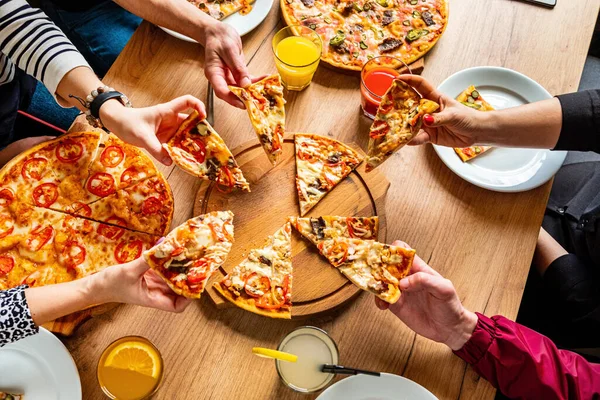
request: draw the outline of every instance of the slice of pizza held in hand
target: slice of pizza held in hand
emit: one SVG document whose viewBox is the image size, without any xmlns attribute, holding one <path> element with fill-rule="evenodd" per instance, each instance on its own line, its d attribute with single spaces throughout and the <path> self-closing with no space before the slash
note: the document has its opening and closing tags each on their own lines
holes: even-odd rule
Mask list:
<svg viewBox="0 0 600 400">
<path fill-rule="evenodd" d="M 394 153 L 405 145 L 417 135 L 421 127 L 423 115 L 436 112 L 440 105 L 432 101 L 421 98 L 420 94 L 407 84 L 396 78 L 392 85 L 384 95 L 379 106 L 376 116 L 369 133 L 370 138 L 368 146 L 366 172 L 371 171 L 382 163 Z"/>
<path fill-rule="evenodd" d="M 194 110 L 181 125 L 173 137 L 163 145 L 175 163 L 186 172 L 201 179 L 215 182 L 217 190 L 224 192 L 229 192 L 235 188 L 250 192 L 249 185 L 225 142 L 206 120 L 200 118 L 198 112 Z"/>
<path fill-rule="evenodd" d="M 208 280 L 211 276 L 225 261 L 232 246 L 234 233 L 233 222 L 233 213 L 229 211 L 218 211 L 198 216 L 187 221 L 170 232 L 163 241 L 144 253 L 144 257 L 149 266 L 178 294 L 190 298 L 200 298 Z"/>
<path fill-rule="evenodd" d="M 494 109 L 482 96 L 475 86 L 471 85 L 457 97 L 457 101 L 461 102 L 464 105 L 479 111 L 493 111 Z M 462 148 L 453 148 L 462 161 L 465 162 L 469 161 L 479 156 L 493 147 L 489 146 L 477 146 L 479 145 Z"/>
<path fill-rule="evenodd" d="M 322 255 L 351 281 L 360 288 L 373 294 L 391 304 L 395 303 L 400 297 L 399 281 L 410 273 L 416 250 L 389 245 L 371 240 L 337 238 L 321 242 L 318 247 Z"/>
<path fill-rule="evenodd" d="M 353 217 L 331 216 L 322 216 L 309 218 L 293 217 L 288 218 L 292 225 L 301 235 L 317 246 L 323 241 L 341 237 L 354 238 L 358 238 L 366 240 L 377 240 L 379 221 L 378 216 L 368 217 Z"/>
</svg>

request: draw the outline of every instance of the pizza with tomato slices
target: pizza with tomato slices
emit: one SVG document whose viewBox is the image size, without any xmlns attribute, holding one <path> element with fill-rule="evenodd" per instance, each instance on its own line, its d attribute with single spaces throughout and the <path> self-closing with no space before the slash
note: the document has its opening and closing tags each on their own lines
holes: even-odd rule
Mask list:
<svg viewBox="0 0 600 400">
<path fill-rule="evenodd" d="M 464 105 L 479 111 L 491 111 L 495 109 L 481 96 L 479 91 L 472 85 L 464 91 L 457 97 L 457 101 L 461 102 Z M 491 149 L 491 146 L 472 146 L 464 148 L 453 148 L 462 161 L 466 162 L 478 156 Z"/>
<path fill-rule="evenodd" d="M 334 266 L 351 281 L 363 290 L 371 292 L 383 300 L 391 304 L 395 303 L 400 297 L 399 281 L 409 274 L 416 252 L 412 249 L 408 249 L 398 246 L 393 246 L 371 240 L 344 238 L 339 237 L 334 239 L 321 242 L 318 247 L 320 251 L 329 261 Z"/>
<path fill-rule="evenodd" d="M 244 177 L 233 156 L 223 140 L 206 120 L 201 120 L 197 111 L 193 111 L 182 124 L 169 142 L 163 145 L 175 163 L 185 171 L 194 176 L 215 182 L 217 190 L 228 193 L 236 188 L 250 192 L 249 184 Z"/>
<path fill-rule="evenodd" d="M 315 205 L 353 170 L 362 162 L 363 156 L 350 147 L 334 139 L 313 134 L 296 133 L 295 138 L 296 166 L 296 183 L 301 215 L 305 215 Z"/>
<path fill-rule="evenodd" d="M 233 213 L 229 211 L 217 211 L 192 218 L 169 233 L 163 241 L 144 253 L 144 257 L 152 269 L 158 273 L 177 294 L 190 298 L 200 298 L 210 277 L 225 261 L 232 246 L 234 233 L 233 220 Z"/>
<path fill-rule="evenodd" d="M 249 116 L 258 138 L 271 163 L 275 165 L 278 161 L 282 153 L 282 149 L 285 126 L 285 100 L 283 96 L 283 88 L 279 74 L 275 74 L 252 84 L 245 88 L 229 86 L 230 90 L 245 104 Z"/>
<path fill-rule="evenodd" d="M 252 249 L 247 257 L 238 265 L 220 282 L 214 284 L 214 288 L 224 297 L 240 308 L 261 315 L 273 318 L 291 319 L 292 278 L 293 274 L 292 265 L 291 230 L 290 222 L 286 224 L 268 238 L 265 246 L 258 249 Z"/>
<path fill-rule="evenodd" d="M 376 240 L 378 232 L 379 220 L 377 216 L 371 217 L 351 217 L 329 216 L 307 218 L 293 217 L 289 219 L 293 227 L 304 237 L 316 245 L 325 240 L 333 239 L 338 237 L 357 238 L 367 240 Z"/>
</svg>

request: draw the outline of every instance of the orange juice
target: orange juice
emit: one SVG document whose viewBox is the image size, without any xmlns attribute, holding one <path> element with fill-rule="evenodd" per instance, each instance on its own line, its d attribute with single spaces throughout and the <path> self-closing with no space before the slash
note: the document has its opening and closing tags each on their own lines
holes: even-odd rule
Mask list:
<svg viewBox="0 0 600 400">
<path fill-rule="evenodd" d="M 158 350 L 151 342 L 144 338 L 136 336 L 130 336 L 119 339 L 108 346 L 101 356 L 98 365 L 97 373 L 99 384 L 106 395 L 111 399 L 126 400 L 141 400 L 147 398 L 156 392 L 161 381 L 163 373 L 163 363 L 162 358 Z"/>
<path fill-rule="evenodd" d="M 298 27 L 298 29 L 304 29 L 299 36 L 294 35 L 290 27 L 286 27 L 276 34 L 273 40 L 273 49 L 275 56 L 276 66 L 284 84 L 288 90 L 301 90 L 309 85 L 316 70 L 320 59 L 321 51 L 321 44 L 319 36 L 313 31 L 304 27 Z"/>
</svg>

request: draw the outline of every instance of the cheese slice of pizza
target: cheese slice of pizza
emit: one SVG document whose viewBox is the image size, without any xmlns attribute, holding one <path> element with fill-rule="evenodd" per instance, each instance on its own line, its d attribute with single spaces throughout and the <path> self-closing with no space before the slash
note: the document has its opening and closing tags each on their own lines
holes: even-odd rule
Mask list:
<svg viewBox="0 0 600 400">
<path fill-rule="evenodd" d="M 422 125 L 422 117 L 426 114 L 435 112 L 440 106 L 436 103 L 426 99 L 422 99 L 418 92 L 399 79 L 395 79 L 391 86 L 382 98 L 374 121 L 370 129 L 366 170 L 368 172 L 380 165 L 394 153 L 405 145 L 417 135 Z"/>
<path fill-rule="evenodd" d="M 190 219 L 170 232 L 163 241 L 144 253 L 144 258 L 153 270 L 158 273 L 177 294 L 190 298 L 200 298 L 210 277 L 225 261 L 231 248 L 234 234 L 233 215 L 232 211 L 216 211 Z"/>
<path fill-rule="evenodd" d="M 412 249 L 407 249 L 397 246 L 393 246 L 370 240 L 343 238 L 329 240 L 319 243 L 319 250 L 329 261 L 333 265 L 351 281 L 363 290 L 368 291 L 385 301 L 391 304 L 395 303 L 400 297 L 399 281 L 409 274 L 416 252 Z"/>
<path fill-rule="evenodd" d="M 181 125 L 173 137 L 163 146 L 177 165 L 190 174 L 199 178 L 216 182 L 216 188 L 220 191 L 229 192 L 234 188 L 250 191 L 248 183 L 244 177 L 233 156 L 223 140 L 206 120 L 200 120 L 198 112 L 194 110 Z"/>
<path fill-rule="evenodd" d="M 303 216 L 352 171 L 362 162 L 363 156 L 350 147 L 334 139 L 313 134 L 296 133 L 295 138 L 296 166 L 296 181 L 301 215 Z"/>
<path fill-rule="evenodd" d="M 286 223 L 283 227 L 268 238 L 264 247 L 251 250 L 247 258 L 238 265 L 220 282 L 214 283 L 214 288 L 224 297 L 242 309 L 261 315 L 273 318 L 291 319 L 292 275 L 293 277 L 292 262 L 291 233 L 290 223 Z"/>
<path fill-rule="evenodd" d="M 321 216 L 308 218 L 294 217 L 290 217 L 290 222 L 295 229 L 304 237 L 317 246 L 320 242 L 340 237 L 353 238 L 357 238 L 367 240 L 377 240 L 379 220 L 377 216 L 371 217 L 353 217 L 331 216 Z"/>
<path fill-rule="evenodd" d="M 187 0 L 191 3 L 207 14 L 216 19 L 221 20 L 239 11 L 241 15 L 245 15 L 252 10 L 251 4 L 253 4 L 255 0 L 232 0 L 223 2 L 211 0 Z"/>
<path fill-rule="evenodd" d="M 275 165 L 278 161 L 282 153 L 282 149 L 285 126 L 285 101 L 283 97 L 283 88 L 280 76 L 276 74 L 256 82 L 245 88 L 241 88 L 233 86 L 229 86 L 230 90 L 245 104 L 249 116 L 258 138 L 271 163 Z"/>
<path fill-rule="evenodd" d="M 461 102 L 464 105 L 479 111 L 492 111 L 494 109 L 481 95 L 475 86 L 471 85 L 457 97 L 457 101 Z M 478 156 L 491 149 L 491 146 L 472 146 L 464 148 L 453 148 L 462 161 L 466 162 Z"/>
</svg>

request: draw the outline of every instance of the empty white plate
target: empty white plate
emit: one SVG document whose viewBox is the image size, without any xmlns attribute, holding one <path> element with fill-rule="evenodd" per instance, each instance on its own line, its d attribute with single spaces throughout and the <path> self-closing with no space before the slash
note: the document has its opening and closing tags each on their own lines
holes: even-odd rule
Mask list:
<svg viewBox="0 0 600 400">
<path fill-rule="evenodd" d="M 486 189 L 503 192 L 519 192 L 536 188 L 551 179 L 561 166 L 566 156 L 566 152 L 534 149 L 502 148 L 494 148 L 470 161 L 464 163 L 451 148 L 434 145 L 434 149 L 445 164 L 455 173 L 470 183 Z M 524 75 L 509 69 L 497 67 L 476 67 L 457 72 L 448 78 L 439 86 L 439 90 L 454 99 L 470 85 L 475 85 L 484 99 L 497 109 L 502 109 L 551 98 L 552 97 L 541 85 Z"/>
<path fill-rule="evenodd" d="M 273 5 L 273 0 L 256 0 L 252 5 L 252 9 L 248 14 L 243 15 L 238 12 L 231 15 L 223 19 L 222 22 L 229 24 L 236 29 L 240 36 L 243 36 L 257 27 L 268 15 Z M 196 43 L 196 40 L 169 29 L 159 26 L 159 28 L 171 35 L 182 40 Z"/>
<path fill-rule="evenodd" d="M 76 365 L 66 347 L 54 335 L 44 328 L 40 328 L 39 334 L 23 339 L 0 348 L 0 388 L 9 392 L 23 393 L 26 400 L 81 400 L 82 396 L 80 380 Z"/>
<path fill-rule="evenodd" d="M 382 373 L 380 377 L 365 375 L 357 375 L 349 377 L 339 381 L 325 390 L 316 400 L 438 400 L 433 394 L 418 384 L 408 379 L 401 376 L 386 373 Z"/>
</svg>

